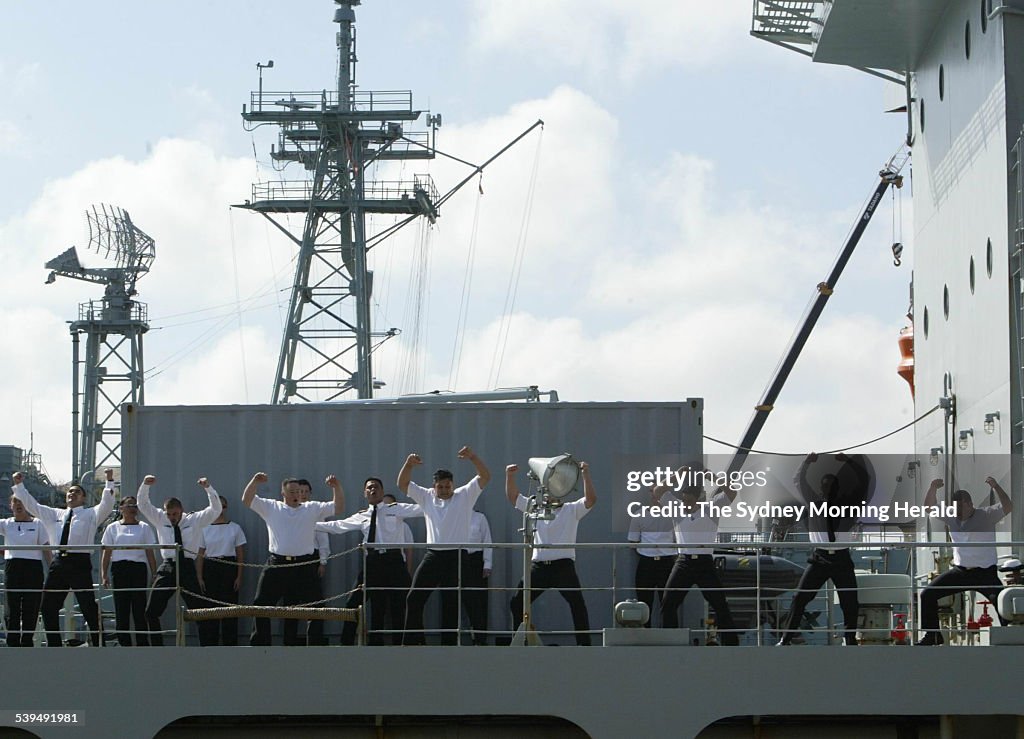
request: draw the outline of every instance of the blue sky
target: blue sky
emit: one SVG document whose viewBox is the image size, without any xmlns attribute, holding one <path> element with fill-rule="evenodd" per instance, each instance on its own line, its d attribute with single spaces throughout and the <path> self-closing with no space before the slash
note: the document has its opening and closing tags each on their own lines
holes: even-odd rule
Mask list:
<svg viewBox="0 0 1024 739">
<path fill-rule="evenodd" d="M 415 249 L 429 244 L 421 355 L 397 340 L 380 351 L 375 372 L 396 392 L 538 384 L 573 400 L 706 398 L 708 434 L 737 438 L 817 282 L 822 279 L 881 167 L 903 138 L 905 119 L 883 112 L 886 83 L 854 70 L 823 66 L 748 36 L 750 3 L 592 0 L 448 1 L 368 0 L 356 9 L 361 89 L 412 89 L 416 104 L 444 116 L 438 146 L 478 162 L 540 117 L 546 121 L 543 137 L 531 136 L 484 174 L 484 196 L 471 187 L 450 202 L 433 232 L 411 230 L 374 255 L 377 325 L 408 328 Z M 272 131 L 244 132 L 239 113 L 257 83 L 256 62 L 275 60 L 263 79 L 266 90 L 316 90 L 335 84 L 333 1 L 132 3 L 108 2 L 10 3 L 0 33 L 0 248 L 10 274 L 0 321 L 23 360 L 6 371 L 0 401 L 7 411 L 3 442 L 27 447 L 29 407 L 34 407 L 36 442 L 55 478 L 67 478 L 70 468 L 70 343 L 64 323 L 98 290 L 81 282 L 45 286 L 42 262 L 85 238 L 84 209 L 96 201 L 120 204 L 157 240 L 158 260 L 139 288 L 154 321 L 146 343 L 150 404 L 268 401 L 293 248 L 252 214 L 227 208 L 247 198 L 251 181 L 276 175 L 267 168 Z M 886 200 L 761 439 L 768 448 L 798 451 L 861 441 L 906 423 L 913 413 L 908 393 L 896 374 L 896 336 L 906 310 L 911 244 L 901 270 L 890 265 L 893 219 Z M 536 156 L 538 180 L 528 227 L 519 292 L 498 379 L 493 379 L 503 301 Z M 468 322 L 457 382 L 450 366 L 473 217 L 479 224 Z M 437 160 L 429 170 L 443 192 L 462 172 Z M 902 197 L 903 241 L 911 241 L 909 187 Z M 882 451 L 903 450 L 907 436 Z"/>
</svg>

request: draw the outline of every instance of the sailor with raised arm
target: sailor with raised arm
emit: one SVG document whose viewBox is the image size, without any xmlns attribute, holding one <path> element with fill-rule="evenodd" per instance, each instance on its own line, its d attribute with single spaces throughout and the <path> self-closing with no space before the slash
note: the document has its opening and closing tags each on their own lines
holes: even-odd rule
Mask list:
<svg viewBox="0 0 1024 739">
<path fill-rule="evenodd" d="M 94 545 L 98 526 L 105 520 L 114 507 L 114 491 L 113 470 L 108 468 L 105 472 L 106 482 L 100 502 L 94 507 L 85 507 L 86 491 L 77 484 L 69 487 L 66 493 L 66 510 L 39 504 L 24 486 L 22 472 L 16 472 L 13 477 L 12 493 L 24 506 L 26 510 L 40 520 L 46 528 L 50 541 L 64 547 L 55 553 L 50 565 L 45 584 L 41 608 L 48 647 L 63 647 L 59 623 L 59 612 L 68 591 L 73 590 L 90 632 L 90 643 L 99 647 L 100 639 L 99 615 L 93 590 L 91 552 L 86 549 L 80 549 L 81 545 Z"/>
<path fill-rule="evenodd" d="M 425 488 L 411 481 L 413 468 L 424 463 L 418 454 L 409 454 L 399 474 L 397 488 L 423 507 L 427 535 L 428 550 L 415 573 L 406 603 L 406 631 L 403 644 L 421 645 L 425 643 L 423 613 L 426 602 L 434 589 L 441 587 L 442 629 L 442 644 L 453 645 L 457 642 L 459 573 L 464 563 L 465 550 L 451 545 L 469 544 L 473 506 L 490 479 L 490 472 L 484 463 L 468 445 L 458 451 L 458 458 L 471 461 L 477 473 L 470 481 L 458 488 L 454 487 L 452 471 L 440 468 L 433 474 L 433 487 Z"/>
<path fill-rule="evenodd" d="M 340 515 L 344 509 L 344 494 L 340 483 L 335 475 L 328 475 L 325 481 L 333 495 L 331 502 L 312 501 L 302 502 L 302 489 L 297 479 L 287 477 L 281 484 L 281 501 L 256 496 L 258 488 L 270 479 L 264 472 L 257 472 L 244 489 L 241 502 L 265 520 L 269 539 L 269 559 L 259 579 L 254 606 L 274 606 L 281 602 L 286 606 L 319 602 L 320 596 L 318 569 L 319 558 L 315 551 L 315 524 L 333 515 Z M 270 619 L 257 617 L 250 640 L 251 646 L 269 646 L 271 642 Z M 290 618 L 284 622 L 284 644 L 288 646 L 306 645 L 306 640 L 298 639 L 298 621 Z"/>
<path fill-rule="evenodd" d="M 163 646 L 160 620 L 179 582 L 184 600 L 188 608 L 199 608 L 203 606 L 201 597 L 193 595 L 201 592 L 195 567 L 195 560 L 201 546 L 203 530 L 219 517 L 222 509 L 220 499 L 216 491 L 204 476 L 196 483 L 205 490 L 210 503 L 204 510 L 184 514 L 182 500 L 172 497 L 165 500 L 162 509 L 155 508 L 150 499 L 150 488 L 156 484 L 156 476 L 146 475 L 138 490 L 137 497 L 140 511 L 156 530 L 158 543 L 172 548 L 161 549 L 162 563 L 158 568 L 146 608 L 146 618 L 151 632 L 150 641 L 153 646 Z M 200 645 L 210 644 L 213 623 L 201 620 L 198 626 Z M 179 561 L 175 545 L 180 546 L 184 555 Z"/>
<path fill-rule="evenodd" d="M 984 480 L 998 499 L 998 505 L 975 507 L 969 492 L 962 489 L 955 491 L 949 498 L 956 508 L 956 515 L 943 518 L 953 542 L 953 566 L 937 577 L 920 594 L 920 624 L 925 633 L 918 646 L 942 645 L 943 639 L 939 627 L 938 600 L 949 595 L 974 590 L 995 603 L 1002 588 L 997 569 L 997 550 L 995 546 L 995 528 L 999 521 L 1013 511 L 1012 500 L 995 479 L 990 476 Z M 935 507 L 937 491 L 944 486 L 943 480 L 937 479 L 931 483 L 924 500 L 925 507 Z M 990 542 L 991 546 L 966 547 L 956 545 L 971 542 Z M 1001 622 L 1005 622 L 997 610 Z"/>
<path fill-rule="evenodd" d="M 870 475 L 866 462 L 861 455 L 848 456 L 841 453 L 833 457 L 839 464 L 833 471 L 822 475 L 817 492 L 812 488 L 807 479 L 808 467 L 818 460 L 818 454 L 810 453 L 795 473 L 794 480 L 802 497 L 810 506 L 807 525 L 809 539 L 818 545 L 811 552 L 793 600 L 786 628 L 776 646 L 788 646 L 798 632 L 805 608 L 812 601 L 823 584 L 830 578 L 836 589 L 844 621 L 844 641 L 847 646 L 857 645 L 856 632 L 859 607 L 856 578 L 849 545 L 857 536 L 853 530 L 858 518 L 853 515 L 844 515 L 845 511 L 863 505 L 870 496 Z M 852 472 L 852 476 L 845 473 L 847 469 Z"/>
<path fill-rule="evenodd" d="M 588 463 L 580 461 L 579 466 L 583 482 L 583 498 L 559 505 L 553 519 L 535 521 L 533 544 L 545 546 L 533 550 L 530 572 L 530 602 L 535 601 L 546 589 L 557 589 L 570 608 L 577 646 L 589 646 L 591 642 L 588 612 L 575 565 L 575 547 L 579 521 L 596 505 L 597 499 Z M 531 500 L 520 494 L 515 478 L 519 465 L 511 464 L 506 467 L 506 498 L 518 510 L 526 514 L 529 510 Z M 523 580 L 521 580 L 510 603 L 514 629 L 518 629 L 524 618 Z"/>
<path fill-rule="evenodd" d="M 701 501 L 704 491 L 702 484 L 692 484 L 672 493 L 682 504 L 681 513 L 673 519 L 676 543 L 684 546 L 679 550 L 665 586 L 661 601 L 661 615 L 663 628 L 676 628 L 679 622 L 678 613 L 689 589 L 695 584 L 715 613 L 722 644 L 726 646 L 738 645 L 738 637 L 721 581 L 715 568 L 713 548 L 693 545 L 716 543 L 718 534 L 720 511 L 731 504 L 737 493 L 727 486 L 718 489 L 709 501 Z M 651 491 L 656 501 L 669 489 L 665 486 L 658 486 Z M 691 467 L 681 467 L 677 475 L 691 471 Z M 700 477 L 701 473 L 697 471 L 691 477 Z"/>
</svg>

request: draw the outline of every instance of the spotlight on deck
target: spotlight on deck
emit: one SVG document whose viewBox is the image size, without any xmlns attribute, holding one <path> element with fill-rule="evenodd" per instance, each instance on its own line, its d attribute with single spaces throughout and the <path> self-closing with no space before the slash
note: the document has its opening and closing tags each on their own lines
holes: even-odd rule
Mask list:
<svg viewBox="0 0 1024 739">
<path fill-rule="evenodd" d="M 560 500 L 577 490 L 581 476 L 580 464 L 570 454 L 566 453 L 555 457 L 545 458 L 530 458 L 528 463 L 531 477 L 538 482 L 539 493 L 550 499 Z"/>
</svg>

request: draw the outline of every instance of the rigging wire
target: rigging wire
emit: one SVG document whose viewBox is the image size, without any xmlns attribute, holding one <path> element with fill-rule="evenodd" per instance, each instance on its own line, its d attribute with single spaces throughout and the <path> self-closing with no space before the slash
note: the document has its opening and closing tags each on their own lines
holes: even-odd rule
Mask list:
<svg viewBox="0 0 1024 739">
<path fill-rule="evenodd" d="M 517 240 L 502 317 L 499 327 L 496 346 L 488 376 L 488 386 L 493 387 L 497 385 L 510 332 L 513 314 L 524 258 L 530 220 L 536 189 L 544 131 L 542 129 L 538 137 L 523 215 Z"/>
<path fill-rule="evenodd" d="M 481 204 L 483 196 L 482 177 L 481 172 L 473 219 L 471 229 L 462 291 L 449 373 L 448 386 L 450 390 L 455 390 L 457 386 L 465 331 L 468 323 L 469 303 L 471 292 Z"/>
<path fill-rule="evenodd" d="M 228 207 L 230 240 L 235 294 L 235 304 L 238 327 L 245 402 L 249 404 L 246 353 L 245 349 L 244 328 L 242 317 L 241 302 L 237 258 L 237 254 L 233 216 L 233 208 Z"/>
<path fill-rule="evenodd" d="M 870 440 L 840 448 L 819 452 L 817 454 L 835 454 L 855 449 L 872 444 L 890 437 L 913 426 L 942 407 L 938 404 L 925 413 L 906 424 L 894 430 Z M 741 447 L 707 435 L 703 435 L 704 439 L 736 450 L 759 454 L 796 457 L 801 456 L 806 456 L 807 452 L 780 452 Z"/>
</svg>

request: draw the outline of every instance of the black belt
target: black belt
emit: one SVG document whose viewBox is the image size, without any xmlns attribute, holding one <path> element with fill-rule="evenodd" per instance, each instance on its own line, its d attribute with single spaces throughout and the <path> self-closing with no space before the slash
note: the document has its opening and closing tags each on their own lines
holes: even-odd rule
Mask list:
<svg viewBox="0 0 1024 739">
<path fill-rule="evenodd" d="M 382 549 L 378 550 L 374 549 L 367 552 L 370 557 L 374 555 L 379 557 L 384 556 L 401 556 L 401 551 L 398 549 Z"/>
<path fill-rule="evenodd" d="M 712 559 L 712 555 L 708 554 L 680 554 L 679 557 L 686 560 L 695 560 Z"/>
<path fill-rule="evenodd" d="M 532 563 L 538 565 L 550 565 L 562 562 L 574 562 L 573 558 L 559 558 L 561 559 L 549 560 L 537 560 Z"/>
<path fill-rule="evenodd" d="M 670 555 L 649 556 L 640 554 L 639 556 L 652 561 L 659 561 L 663 559 L 668 559 Z"/>
<path fill-rule="evenodd" d="M 823 552 L 831 555 L 848 550 L 848 547 L 829 548 L 819 547 L 815 551 Z"/>
<path fill-rule="evenodd" d="M 275 561 L 292 562 L 313 561 L 319 558 L 315 553 L 293 556 L 289 555 L 282 555 L 271 553 L 269 554 L 270 560 Z"/>
<path fill-rule="evenodd" d="M 90 554 L 86 552 L 73 552 L 61 551 L 56 555 L 60 559 L 64 559 L 74 557 L 92 558 Z"/>
</svg>

